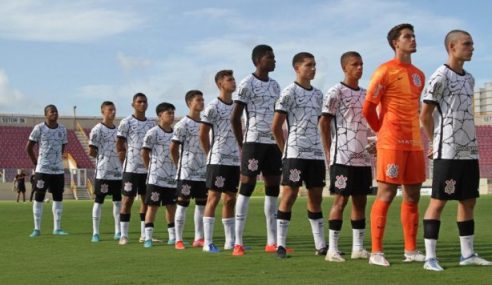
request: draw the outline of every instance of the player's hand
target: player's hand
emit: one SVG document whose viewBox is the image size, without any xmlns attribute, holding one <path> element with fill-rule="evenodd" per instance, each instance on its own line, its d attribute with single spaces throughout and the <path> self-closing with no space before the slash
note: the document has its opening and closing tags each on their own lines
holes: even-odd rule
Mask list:
<svg viewBox="0 0 492 285">
<path fill-rule="evenodd" d="M 374 155 L 378 154 L 377 153 L 376 145 L 376 141 L 372 141 L 374 142 L 370 142 L 366 147 L 366 150 L 369 154 Z"/>
<path fill-rule="evenodd" d="M 433 147 L 431 146 L 430 145 L 427 153 L 427 158 L 432 159 L 433 159 Z"/>
</svg>

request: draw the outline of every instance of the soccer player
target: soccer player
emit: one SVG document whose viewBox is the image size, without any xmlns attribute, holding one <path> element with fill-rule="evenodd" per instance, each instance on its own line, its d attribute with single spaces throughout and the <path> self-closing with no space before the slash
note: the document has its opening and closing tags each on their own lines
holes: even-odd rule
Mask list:
<svg viewBox="0 0 492 285">
<path fill-rule="evenodd" d="M 241 172 L 239 193 L 235 208 L 235 244 L 233 255 L 240 256 L 244 254 L 243 236 L 248 210 L 249 200 L 255 188 L 257 176 L 262 173 L 265 185 L 265 199 L 264 210 L 267 228 L 267 242 L 265 248 L 265 252 L 276 252 L 276 217 L 275 217 L 280 186 L 281 162 L 281 153 L 276 144 L 271 131 L 271 123 L 273 119 L 275 102 L 280 97 L 280 88 L 278 83 L 268 75 L 275 69 L 275 58 L 272 48 L 266 45 L 257 45 L 252 52 L 252 61 L 256 68 L 255 72 L 247 76 L 240 84 L 231 120 L 236 139 L 242 151 L 241 160 Z M 242 111 L 246 111 L 246 131 L 244 140 L 241 123 Z"/>
<path fill-rule="evenodd" d="M 353 236 L 351 259 L 369 258 L 369 253 L 364 249 L 363 244 L 365 233 L 365 208 L 372 183 L 372 177 L 370 156 L 366 149 L 368 145 L 368 135 L 369 129 L 367 123 L 361 112 L 366 93 L 364 88 L 359 87 L 359 81 L 363 72 L 363 60 L 359 53 L 350 50 L 341 56 L 341 66 L 345 76 L 343 81 L 330 88 L 324 97 L 323 110 L 323 115 L 320 120 L 321 137 L 324 144 L 325 153 L 329 154 L 330 164 L 330 192 L 335 195 L 329 215 L 329 247 L 325 260 L 335 262 L 342 262 L 346 260 L 339 254 L 338 242 L 343 220 L 343 211 L 350 197 L 352 197 L 352 204 L 351 221 Z"/>
<path fill-rule="evenodd" d="M 178 193 L 176 214 L 175 217 L 175 225 L 176 239 L 175 248 L 180 250 L 185 248 L 183 240 L 183 233 L 186 217 L 186 210 L 190 203 L 190 199 L 195 198 L 194 220 L 195 232 L 193 247 L 203 247 L 204 240 L 203 229 L 203 215 L 207 199 L 206 176 L 206 156 L 200 146 L 199 134 L 200 124 L 200 114 L 204 107 L 203 93 L 198 90 L 191 90 L 186 93 L 185 98 L 186 103 L 189 109 L 189 114 L 176 123 L 170 149 L 173 160 L 178 168 L 176 177 Z"/>
<path fill-rule="evenodd" d="M 208 156 L 207 160 L 206 183 L 208 190 L 208 196 L 203 218 L 204 230 L 204 241 L 203 252 L 218 253 L 219 251 L 218 247 L 213 243 L 213 235 L 215 220 L 215 208 L 223 195 L 222 221 L 225 234 L 224 250 L 232 250 L 234 246 L 234 208 L 240 172 L 239 149 L 234 137 L 230 119 L 233 108 L 232 94 L 236 89 L 236 85 L 232 70 L 220 70 L 215 77 L 215 81 L 220 91 L 219 97 L 210 102 L 205 109 L 202 118 L 202 124 L 200 128 L 200 143 L 203 150 Z M 211 130 L 212 138 L 210 139 L 209 134 Z"/>
<path fill-rule="evenodd" d="M 51 192 L 53 200 L 52 209 L 54 225 L 53 235 L 65 235 L 69 234 L 62 230 L 61 225 L 61 220 L 63 209 L 64 175 L 63 156 L 65 146 L 68 142 L 66 128 L 62 125 L 58 123 L 58 111 L 56 105 L 48 105 L 44 108 L 45 122 L 37 124 L 33 129 L 30 135 L 26 148 L 28 154 L 32 162 L 35 166 L 35 185 L 36 189 L 35 194 L 35 200 L 33 204 L 34 229 L 30 237 L 36 237 L 40 235 L 41 224 L 43 208 L 43 202 L 47 191 Z M 38 157 L 34 152 L 34 144 L 39 144 Z"/>
<path fill-rule="evenodd" d="M 96 158 L 96 169 L 94 189 L 95 191 L 95 200 L 92 211 L 93 229 L 92 242 L 97 242 L 101 241 L 99 227 L 101 219 L 101 211 L 106 195 L 112 195 L 113 205 L 114 231 L 114 239 L 119 240 L 121 236 L 120 223 L 121 193 L 122 179 L 122 167 L 116 151 L 117 129 L 114 124 L 114 120 L 116 115 L 116 109 L 114 103 L 110 101 L 104 101 L 101 105 L 102 122 L 98 123 L 91 131 L 89 137 L 89 156 Z"/>
<path fill-rule="evenodd" d="M 26 193 L 25 180 L 27 175 L 26 174 L 24 171 L 19 169 L 17 174 L 14 179 L 14 184 L 17 191 L 17 204 L 19 201 L 21 193 L 22 194 L 23 202 L 25 202 L 25 191 Z"/>
<path fill-rule="evenodd" d="M 275 113 L 272 125 L 272 131 L 279 149 L 283 151 L 282 185 L 283 191 L 278 208 L 277 217 L 277 256 L 282 259 L 287 257 L 286 245 L 287 233 L 291 217 L 292 207 L 297 197 L 299 189 L 303 182 L 308 190 L 307 214 L 311 225 L 317 255 L 326 255 L 326 242 L 324 238 L 324 225 L 321 205 L 322 199 L 322 191 L 325 184 L 325 166 L 323 149 L 320 140 L 318 125 L 318 120 L 322 113 L 323 93 L 311 85 L 311 81 L 315 78 L 316 62 L 313 54 L 302 52 L 295 55 L 292 62 L 296 75 L 296 81 L 285 88 L 282 92 L 275 106 Z M 285 141 L 282 127 L 287 118 L 288 125 L 288 134 L 287 141 Z"/>
<path fill-rule="evenodd" d="M 166 218 L 168 225 L 168 233 L 169 235 L 168 244 L 175 244 L 174 216 L 176 209 L 176 168 L 170 154 L 170 146 L 173 133 L 172 125 L 174 121 L 174 114 L 175 108 L 173 104 L 163 102 L 159 104 L 156 108 L 159 124 L 148 131 L 145 136 L 141 152 L 142 158 L 144 165 L 148 170 L 148 176 L 145 203 L 148 207 L 145 219 L 145 236 L 144 247 L 149 248 L 153 246 L 153 238 L 155 215 L 161 204 L 166 206 Z"/>
<path fill-rule="evenodd" d="M 143 163 L 140 153 L 144 137 L 147 131 L 156 125 L 153 121 L 147 119 L 145 115 L 148 105 L 146 94 L 138 93 L 133 96 L 132 106 L 134 110 L 133 114 L 123 119 L 118 127 L 116 147 L 120 161 L 123 163 L 122 190 L 122 204 L 120 213 L 121 235 L 119 242 L 120 246 L 128 244 L 128 236 L 129 224 L 131 216 L 131 209 L 136 195 L 139 194 L 142 201 L 140 207 L 141 235 L 140 240 L 143 243 L 145 234 L 145 216 L 147 208 L 144 202 L 145 198 L 146 189 L 147 171 Z"/>
<path fill-rule="evenodd" d="M 439 233 L 441 213 L 448 200 L 458 200 L 457 219 L 461 249 L 460 265 L 492 265 L 492 263 L 478 256 L 474 249 L 474 209 L 479 193 L 479 157 L 473 111 L 474 77 L 463 68 L 465 62 L 471 60 L 474 49 L 474 43 L 470 34 L 462 30 L 452 30 L 446 35 L 444 43 L 448 56 L 447 64 L 441 66 L 433 73 L 426 88 L 421 115 L 421 121 L 428 136 L 433 143 L 431 154 L 434 162 L 433 171 L 432 196 L 424 217 L 424 235 L 426 254 L 424 269 L 435 271 L 443 271 L 436 258 L 436 245 Z"/>
<path fill-rule="evenodd" d="M 416 248 L 416 240 L 418 225 L 418 205 L 421 185 L 425 178 L 425 163 L 420 133 L 419 112 L 419 100 L 423 87 L 425 78 L 423 73 L 411 63 L 411 56 L 416 50 L 416 42 L 413 26 L 409 24 L 401 24 L 392 28 L 387 35 L 387 41 L 396 54 L 393 59 L 379 66 L 373 75 L 369 86 L 363 108 L 363 113 L 373 131 L 377 133 L 377 175 L 378 187 L 376 199 L 372 206 L 370 217 L 371 223 L 372 252 L 368 263 L 383 266 L 391 265 L 384 256 L 382 243 L 387 216 L 387 211 L 397 191 L 398 185 L 403 185 L 401 211 L 401 220 L 404 236 L 404 262 L 416 261 L 423 262 L 425 257 Z M 380 112 L 376 111 L 379 106 Z"/>
</svg>

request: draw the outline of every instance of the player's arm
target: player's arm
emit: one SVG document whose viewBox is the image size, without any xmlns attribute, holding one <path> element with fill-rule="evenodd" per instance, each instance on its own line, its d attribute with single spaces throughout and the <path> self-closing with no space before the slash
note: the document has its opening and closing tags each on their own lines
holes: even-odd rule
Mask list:
<svg viewBox="0 0 492 285">
<path fill-rule="evenodd" d="M 116 150 L 121 163 L 125 163 L 124 162 L 126 155 L 126 139 L 122 137 L 118 137 L 117 139 L 116 146 Z"/>
<path fill-rule="evenodd" d="M 171 143 L 170 148 L 170 152 L 173 163 L 177 166 L 178 165 L 179 157 L 179 148 L 180 142 L 178 141 L 173 140 Z"/>
<path fill-rule="evenodd" d="M 424 102 L 421 112 L 420 116 L 420 120 L 423 128 L 430 141 L 432 141 L 433 140 L 434 128 L 433 113 L 435 108 L 435 103 L 431 102 Z"/>
<path fill-rule="evenodd" d="M 275 112 L 273 119 L 271 130 L 272 128 L 272 131 L 273 135 L 280 150 L 282 153 L 284 150 L 285 144 L 285 140 L 283 130 L 283 125 L 286 119 L 286 113 L 282 112 Z"/>
<path fill-rule="evenodd" d="M 363 115 L 366 119 L 369 125 L 374 132 L 378 132 L 381 127 L 381 122 L 377 112 L 377 108 L 378 104 L 375 104 L 367 100 L 364 103 L 362 111 Z"/>
<path fill-rule="evenodd" d="M 242 148 L 243 140 L 243 134 L 241 121 L 241 117 L 243 113 L 244 108 L 244 104 L 236 102 L 234 105 L 234 107 L 233 111 L 231 115 L 231 123 L 233 132 L 237 142 L 240 148 Z"/>
<path fill-rule="evenodd" d="M 151 152 L 150 149 L 146 148 L 142 148 L 141 150 L 141 154 L 144 166 L 148 169 L 148 168 L 150 161 L 150 156 Z"/>
<path fill-rule="evenodd" d="M 35 142 L 30 140 L 27 142 L 26 149 L 27 153 L 33 164 L 35 167 L 37 164 L 37 160 L 36 156 L 34 152 L 34 145 L 37 143 Z"/>
<path fill-rule="evenodd" d="M 90 157 L 96 158 L 97 156 L 98 151 L 97 147 L 93 146 L 94 145 L 89 145 L 89 153 L 88 151 Z"/>
<path fill-rule="evenodd" d="M 205 154 L 208 154 L 210 150 L 210 141 L 209 134 L 211 127 L 212 126 L 206 123 L 202 123 L 200 127 L 199 136 L 200 141 L 200 145 Z"/>
<path fill-rule="evenodd" d="M 331 121 L 333 116 L 330 114 L 324 114 L 320 117 L 322 118 L 319 120 L 319 125 L 321 138 L 326 156 L 329 158 L 330 149 L 331 145 Z"/>
</svg>

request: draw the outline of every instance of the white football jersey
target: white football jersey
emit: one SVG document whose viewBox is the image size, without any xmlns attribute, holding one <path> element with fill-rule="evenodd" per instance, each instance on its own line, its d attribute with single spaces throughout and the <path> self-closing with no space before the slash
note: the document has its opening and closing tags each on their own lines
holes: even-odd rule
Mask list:
<svg viewBox="0 0 492 285">
<path fill-rule="evenodd" d="M 38 173 L 51 174 L 63 174 L 64 170 L 62 152 L 63 145 L 68 144 L 67 132 L 66 128 L 60 124 L 55 128 L 51 128 L 43 122 L 36 125 L 33 129 L 29 137 L 30 141 L 38 143 L 39 147 L 37 163 L 35 171 Z"/>
<path fill-rule="evenodd" d="M 200 145 L 199 137 L 200 121 L 196 121 L 188 116 L 184 116 L 175 126 L 174 133 L 172 140 L 180 144 L 180 153 L 177 172 L 176 179 L 181 180 L 204 181 L 206 180 L 206 156 Z"/>
<path fill-rule="evenodd" d="M 109 127 L 102 123 L 98 123 L 91 131 L 89 137 L 89 146 L 93 147 L 97 149 L 96 166 L 96 179 L 113 180 L 122 180 L 122 167 L 116 149 L 117 131 L 117 127 Z"/>
<path fill-rule="evenodd" d="M 304 88 L 296 83 L 292 83 L 282 91 L 281 95 L 276 104 L 275 111 L 287 114 L 288 136 L 283 154 L 283 158 L 291 158 L 306 159 L 325 160 L 324 154 L 320 140 L 318 125 L 318 120 L 322 113 L 323 93 L 319 90 L 313 87 L 309 90 Z"/>
<path fill-rule="evenodd" d="M 161 187 L 174 188 L 176 187 L 176 168 L 172 160 L 170 152 L 170 146 L 173 135 L 173 131 L 167 132 L 159 126 L 155 126 L 146 133 L 142 147 L 151 151 L 151 157 L 149 162 L 147 183 L 149 184 L 156 185 Z"/>
<path fill-rule="evenodd" d="M 451 69 L 447 65 L 443 65 L 436 70 L 431 77 L 426 87 L 423 99 L 423 102 L 437 104 L 433 114 L 434 122 L 433 159 L 478 159 L 479 155 L 475 128 L 473 108 L 474 82 L 473 76 L 466 71 L 462 74 L 457 73 Z"/>
<path fill-rule="evenodd" d="M 140 152 L 143 143 L 143 139 L 148 130 L 155 126 L 155 122 L 147 119 L 143 120 L 139 120 L 132 115 L 121 120 L 118 130 L 117 135 L 118 137 L 126 139 L 127 148 L 125 160 L 123 166 L 123 172 L 136 173 L 144 174 L 148 172 L 147 171 L 144 166 L 142 160 Z"/>
<path fill-rule="evenodd" d="M 368 142 L 367 138 L 369 131 L 368 125 L 366 120 L 362 114 L 362 109 L 366 93 L 366 90 L 362 88 L 356 90 L 342 83 L 339 83 L 328 90 L 324 97 L 323 108 L 322 112 L 332 116 L 331 123 L 331 134 L 330 165 L 339 164 L 353 166 L 371 166 L 370 157 L 366 150 Z"/>
<path fill-rule="evenodd" d="M 207 160 L 207 164 L 239 166 L 240 165 L 239 156 L 239 148 L 232 130 L 230 119 L 233 108 L 233 103 L 227 104 L 217 98 L 208 104 L 203 113 L 202 122 L 211 126 L 211 148 Z"/>
<path fill-rule="evenodd" d="M 263 81 L 257 78 L 254 74 L 251 74 L 242 80 L 239 86 L 237 95 L 234 101 L 245 106 L 246 120 L 246 131 L 244 137 L 244 142 L 252 142 L 268 144 L 276 144 L 271 130 L 271 124 L 273 120 L 275 104 L 280 95 L 280 86 L 276 81 L 270 78 L 266 81 Z"/>
</svg>

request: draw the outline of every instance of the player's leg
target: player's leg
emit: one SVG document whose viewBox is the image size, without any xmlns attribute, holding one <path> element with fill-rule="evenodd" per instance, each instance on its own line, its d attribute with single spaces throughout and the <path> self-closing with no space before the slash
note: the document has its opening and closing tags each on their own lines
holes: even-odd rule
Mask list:
<svg viewBox="0 0 492 285">
<path fill-rule="evenodd" d="M 113 239 L 115 240 L 119 240 L 121 236 L 121 226 L 120 220 L 121 202 L 122 198 L 121 191 L 121 180 L 115 180 L 110 182 L 110 191 L 112 196 L 113 206 L 112 210 L 114 222 L 114 234 Z"/>
<path fill-rule="evenodd" d="M 47 184 L 45 180 L 44 175 L 40 173 L 35 173 L 35 191 L 33 191 L 35 194 L 33 205 L 33 209 L 34 229 L 30 237 L 36 237 L 40 235 L 41 225 L 43 210 L 43 205 L 46 193 L 47 188 Z"/>
<path fill-rule="evenodd" d="M 94 188 L 95 196 L 94 202 L 92 210 L 92 218 L 93 232 L 91 242 L 99 242 L 101 239 L 99 230 L 101 218 L 101 211 L 104 201 L 106 194 L 109 190 L 109 184 L 104 181 L 99 180 L 101 179 L 96 179 Z"/>
<path fill-rule="evenodd" d="M 421 262 L 425 261 L 425 257 L 422 253 L 417 250 L 416 245 L 417 234 L 418 230 L 419 218 L 418 203 L 420 198 L 420 194 L 421 184 L 415 184 L 411 185 L 403 185 L 402 198 L 403 196 L 401 207 L 401 223 L 403 228 L 404 240 L 404 252 L 405 262 L 412 262 L 414 261 Z"/>
<path fill-rule="evenodd" d="M 186 210 L 190 204 L 191 192 L 194 185 L 189 181 L 184 181 L 180 180 L 177 184 L 178 193 L 176 210 L 174 222 L 175 224 L 175 238 L 176 242 L 175 247 L 177 249 L 184 249 L 183 236 L 184 227 L 186 218 Z"/>
<path fill-rule="evenodd" d="M 54 227 L 53 232 L 54 235 L 65 235 L 69 234 L 62 230 L 61 226 L 61 222 L 63 210 L 63 203 L 64 181 L 64 174 L 57 174 L 55 175 L 51 175 L 49 179 L 50 180 L 49 185 L 50 190 L 52 194 L 53 199 L 52 208 Z"/>
<path fill-rule="evenodd" d="M 240 246 L 244 246 L 243 239 L 243 235 L 247 217 L 250 198 L 255 188 L 256 182 L 256 175 L 252 176 L 247 176 L 242 174 L 240 178 L 240 182 L 239 193 L 237 197 L 235 208 L 235 245 Z M 242 166 L 242 171 L 244 174 L 244 166 Z"/>
<path fill-rule="evenodd" d="M 120 219 L 121 237 L 119 241 L 119 245 L 125 245 L 128 243 L 129 233 L 129 224 L 131 217 L 131 211 L 137 192 L 137 188 L 135 184 L 135 178 L 132 173 L 124 172 L 122 179 L 122 197 L 120 215 Z"/>
<path fill-rule="evenodd" d="M 193 247 L 203 247 L 204 243 L 204 230 L 203 219 L 205 207 L 207 200 L 207 190 L 205 182 L 196 182 L 195 190 L 193 194 L 195 198 L 194 222 L 194 227 L 195 231 L 194 238 Z"/>
<path fill-rule="evenodd" d="M 174 245 L 176 241 L 175 226 L 176 203 L 177 197 L 176 192 L 176 188 L 164 188 L 164 191 L 162 201 L 166 208 L 166 212 L 165 217 L 167 222 L 168 238 L 168 245 Z"/>
<path fill-rule="evenodd" d="M 158 202 L 154 201 L 149 201 L 145 218 L 145 233 L 144 248 L 149 248 L 153 246 L 153 240 L 154 224 L 156 213 L 160 206 L 160 199 Z"/>
<path fill-rule="evenodd" d="M 326 260 L 328 261 L 341 262 L 345 261 L 341 255 L 339 254 L 338 243 L 343 221 L 343 212 L 350 196 L 343 195 L 339 194 L 335 194 L 329 215 L 329 246 L 328 251 L 326 254 Z"/>
<path fill-rule="evenodd" d="M 437 260 L 436 249 L 437 241 L 439 236 L 440 224 L 441 224 L 440 217 L 443 210 L 448 200 L 441 200 L 433 197 L 438 197 L 434 191 L 434 187 L 433 189 L 432 197 L 426 211 L 424 215 L 423 226 L 424 233 L 425 253 L 425 263 L 423 268 L 427 270 L 438 271 L 442 271 L 443 269 L 439 264 Z"/>
<path fill-rule="evenodd" d="M 222 221 L 224 229 L 225 239 L 224 250 L 232 250 L 234 247 L 235 236 L 234 231 L 235 227 L 234 208 L 236 201 L 236 197 L 237 189 L 236 187 L 236 191 L 227 191 L 223 193 L 222 198 L 223 205 L 222 210 Z"/>
<path fill-rule="evenodd" d="M 351 224 L 352 228 L 352 250 L 351 259 L 358 259 L 362 258 L 365 259 L 369 257 L 369 254 L 364 247 L 365 232 L 366 226 L 365 211 L 367 203 L 367 194 L 362 194 L 358 195 L 353 195 L 352 198 Z"/>
<path fill-rule="evenodd" d="M 144 202 L 146 198 L 146 191 L 147 185 L 146 187 L 147 174 L 135 174 L 136 178 L 137 187 L 137 191 L 138 195 L 140 195 L 141 200 L 139 212 L 141 229 L 141 233 L 139 241 L 142 242 L 145 238 L 145 220 L 147 208 L 147 206 Z M 155 240 L 153 241 L 157 241 L 159 240 Z"/>
<path fill-rule="evenodd" d="M 221 196 L 221 192 L 215 190 L 209 189 L 208 192 L 207 202 L 204 211 L 203 219 L 204 233 L 204 245 L 203 250 L 207 252 L 218 252 L 218 248 L 213 244 L 213 234 L 215 222 L 215 212 L 217 205 L 220 200 Z"/>
<path fill-rule="evenodd" d="M 304 181 L 308 192 L 307 209 L 308 217 L 311 227 L 315 245 L 315 254 L 318 255 L 325 256 L 327 252 L 326 242 L 324 232 L 324 222 L 322 210 L 322 194 L 325 183 L 325 179 L 326 169 L 324 160 L 305 160 L 305 168 Z"/>
</svg>

